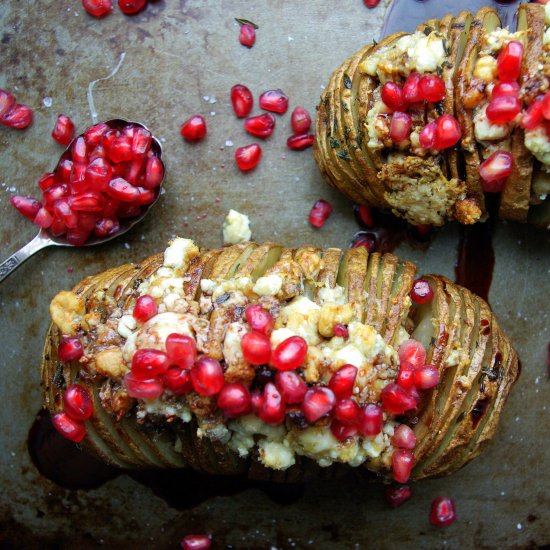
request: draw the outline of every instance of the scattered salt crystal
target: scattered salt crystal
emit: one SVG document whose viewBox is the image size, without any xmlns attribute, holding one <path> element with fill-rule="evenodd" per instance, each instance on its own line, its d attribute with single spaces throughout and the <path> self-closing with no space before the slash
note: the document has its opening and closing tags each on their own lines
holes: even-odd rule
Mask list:
<svg viewBox="0 0 550 550">
<path fill-rule="evenodd" d="M 210 98 L 210 97 L 206 95 L 202 97 L 204 98 L 203 99 L 204 101 L 208 101 Z"/>
<path fill-rule="evenodd" d="M 48 108 L 52 106 L 53 101 L 51 97 L 47 96 L 45 97 L 44 97 L 42 101 L 44 106 Z"/>
<path fill-rule="evenodd" d="M 290 42 L 294 40 L 291 36 L 288 36 L 288 42 Z"/>
<path fill-rule="evenodd" d="M 130 245 L 127 241 L 126 243 L 125 241 L 124 246 L 126 249 L 130 249 Z"/>
<path fill-rule="evenodd" d="M 233 141 L 229 140 L 226 140 L 225 142 L 225 146 L 228 147 L 232 147 L 234 145 Z"/>
<path fill-rule="evenodd" d="M 522 529 L 522 524 L 520 523 L 517 524 L 517 529 L 520 530 Z"/>
<path fill-rule="evenodd" d="M 216 114 L 216 112 L 215 111 L 211 111 L 210 114 L 211 116 L 215 116 Z"/>
<path fill-rule="evenodd" d="M 212 104 L 216 103 L 217 100 L 216 100 L 215 96 L 213 96 L 209 99 L 209 103 Z"/>
</svg>

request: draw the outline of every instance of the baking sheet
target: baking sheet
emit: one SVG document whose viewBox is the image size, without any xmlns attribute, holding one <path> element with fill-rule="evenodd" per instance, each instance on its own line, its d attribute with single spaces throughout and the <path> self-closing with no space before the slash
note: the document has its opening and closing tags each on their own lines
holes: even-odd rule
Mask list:
<svg viewBox="0 0 550 550">
<path fill-rule="evenodd" d="M 167 167 L 166 192 L 147 220 L 122 239 L 94 249 L 45 249 L 0 285 L 1 328 L 0 435 L 0 547 L 4 548 L 175 548 L 187 532 L 212 532 L 216 548 L 534 548 L 550 544 L 549 420 L 550 382 L 547 377 L 549 240 L 546 234 L 522 225 L 499 223 L 494 236 L 496 267 L 489 301 L 519 351 L 524 370 L 505 409 L 496 438 L 479 458 L 451 477 L 415 484 L 413 500 L 397 510 L 389 510 L 382 499 L 382 488 L 354 477 L 311 483 L 301 491 L 289 488 L 276 499 L 256 487 L 234 495 L 213 497 L 187 510 L 172 506 L 148 487 L 124 474 L 94 490 L 67 491 L 40 476 L 28 457 L 26 435 L 40 406 L 39 365 L 50 300 L 59 289 L 68 288 L 83 277 L 126 261 L 137 260 L 157 251 L 174 235 L 191 236 L 204 246 L 220 246 L 222 220 L 230 207 L 250 215 L 254 240 L 276 240 L 289 245 L 346 246 L 357 229 L 351 203 L 323 184 L 309 151 L 298 153 L 286 149 L 292 107 L 301 104 L 312 112 L 331 71 L 363 44 L 379 35 L 385 5 L 368 11 L 360 0 L 342 2 L 159 0 L 135 17 L 127 18 L 117 10 L 101 21 L 87 16 L 77 1 L 41 0 L 3 0 L 0 4 L 0 84 L 35 109 L 35 121 L 27 131 L 0 129 L 0 247 L 2 259 L 34 237 L 34 228 L 8 205 L 11 193 L 34 194 L 39 175 L 53 168 L 61 149 L 49 136 L 58 113 L 70 114 L 80 131 L 92 122 L 87 92 L 94 79 L 93 100 L 100 120 L 121 117 L 144 122 L 162 140 Z M 268 88 L 281 88 L 290 96 L 289 114 L 278 118 L 275 134 L 264 142 L 262 163 L 254 172 L 244 175 L 233 164 L 234 147 L 252 142 L 233 115 L 228 90 L 236 83 L 248 84 L 256 97 Z M 421 272 L 440 272 L 452 278 L 459 233 L 453 225 L 440 231 L 426 253 L 403 245 L 396 251 L 401 257 L 419 262 Z M 444 494 L 454 498 L 459 519 L 449 528 L 437 529 L 428 524 L 429 504 L 435 496 Z M 196 111 L 206 116 L 209 131 L 207 140 L 194 145 L 185 144 L 179 135 L 179 124 Z M 333 203 L 334 213 L 322 231 L 313 230 L 307 223 L 307 211 L 318 197 Z M 238 26 L 233 17 L 246 17 L 259 25 L 256 44 L 250 51 L 237 43 Z M 192 489 L 179 478 L 182 494 Z"/>
</svg>

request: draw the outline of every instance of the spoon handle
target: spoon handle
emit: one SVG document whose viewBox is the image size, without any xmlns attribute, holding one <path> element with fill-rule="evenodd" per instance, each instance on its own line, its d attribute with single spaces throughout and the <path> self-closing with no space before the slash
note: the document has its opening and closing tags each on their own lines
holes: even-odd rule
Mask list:
<svg viewBox="0 0 550 550">
<path fill-rule="evenodd" d="M 41 249 L 53 244 L 49 237 L 41 230 L 36 237 L 0 264 L 0 282 L 1 282 L 21 265 L 25 261 Z"/>
</svg>

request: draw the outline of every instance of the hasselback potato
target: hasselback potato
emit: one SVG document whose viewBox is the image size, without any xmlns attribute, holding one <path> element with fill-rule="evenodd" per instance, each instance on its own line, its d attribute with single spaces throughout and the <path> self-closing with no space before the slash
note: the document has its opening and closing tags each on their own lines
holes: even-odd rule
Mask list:
<svg viewBox="0 0 550 550">
<path fill-rule="evenodd" d="M 277 480 L 302 480 L 312 476 L 328 475 L 340 464 L 363 468 L 401 480 L 451 473 L 477 455 L 494 434 L 500 412 L 518 372 L 518 357 L 485 301 L 437 274 L 415 279 L 416 266 L 390 254 L 368 253 L 365 248 L 320 250 L 312 245 L 290 250 L 275 244 L 246 243 L 217 250 L 199 250 L 191 240 L 176 238 L 165 251 L 138 264 L 128 264 L 82 280 L 72 291 L 62 291 L 53 299 L 50 309 L 53 321 L 47 333 L 42 366 L 43 401 L 60 431 L 109 463 L 125 467 L 189 467 L 210 473 L 243 474 Z"/>
<path fill-rule="evenodd" d="M 484 8 L 474 15 L 466 11 L 424 23 L 413 33 L 396 33 L 364 47 L 342 64 L 332 75 L 317 109 L 314 157 L 327 182 L 356 202 L 390 210 L 413 224 L 443 225 L 446 221 L 456 219 L 464 225 L 486 220 L 485 193 L 498 194 L 498 215 L 504 219 L 550 226 L 550 176 L 550 97 L 548 93 L 550 70 L 550 5 L 523 4 L 519 7 L 517 32 L 503 29 L 497 12 L 491 8 Z"/>
</svg>

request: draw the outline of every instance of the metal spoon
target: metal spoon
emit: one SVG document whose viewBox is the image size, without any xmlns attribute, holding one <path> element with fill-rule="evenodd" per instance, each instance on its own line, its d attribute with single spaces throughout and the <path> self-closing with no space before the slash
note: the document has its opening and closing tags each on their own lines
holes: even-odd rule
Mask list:
<svg viewBox="0 0 550 550">
<path fill-rule="evenodd" d="M 28 243 L 0 264 L 0 283 L 21 265 L 25 261 L 37 252 L 44 248 L 51 246 L 75 247 L 75 245 L 68 243 L 64 236 L 56 237 L 52 235 L 45 229 L 41 229 L 37 235 Z M 155 201 L 145 207 L 142 214 L 134 218 L 120 219 L 120 227 L 119 231 L 112 235 L 101 238 L 93 236 L 82 246 L 92 246 L 105 243 L 124 234 L 143 219 L 160 196 L 161 183 Z M 150 131 L 145 125 L 135 122 L 122 119 L 114 119 L 106 121 L 106 124 L 114 128 L 122 127 L 130 124 L 141 127 Z M 151 148 L 157 157 L 161 160 L 162 152 L 162 145 L 153 135 L 152 139 Z M 61 156 L 60 160 L 69 156 L 74 139 Z"/>
</svg>

